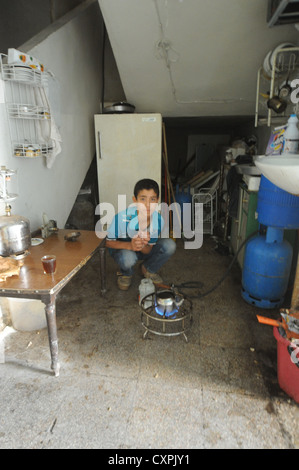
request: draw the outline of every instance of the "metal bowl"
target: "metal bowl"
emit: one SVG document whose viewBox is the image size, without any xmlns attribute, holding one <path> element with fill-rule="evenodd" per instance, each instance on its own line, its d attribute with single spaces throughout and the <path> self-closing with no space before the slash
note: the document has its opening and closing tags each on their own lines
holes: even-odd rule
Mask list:
<svg viewBox="0 0 299 470">
<path fill-rule="evenodd" d="M 108 107 L 104 108 L 104 113 L 134 113 L 135 109 L 135 106 L 126 102 L 117 102 L 119 103 L 114 103 L 114 104 Z"/>
</svg>

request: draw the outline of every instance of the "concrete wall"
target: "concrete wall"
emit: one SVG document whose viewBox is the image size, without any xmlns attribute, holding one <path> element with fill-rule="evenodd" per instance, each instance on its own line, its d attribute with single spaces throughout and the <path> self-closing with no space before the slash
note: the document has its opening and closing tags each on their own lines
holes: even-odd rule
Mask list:
<svg viewBox="0 0 299 470">
<path fill-rule="evenodd" d="M 298 44 L 298 30 L 292 25 L 278 26 L 270 29 L 266 22 L 267 0 L 161 0 L 142 1 L 138 0 L 98 0 L 103 14 L 127 99 L 131 103 L 135 105 L 137 112 L 159 112 L 165 117 L 254 115 L 256 91 L 256 78 L 258 69 L 263 63 L 266 54 L 279 44 L 286 41 Z"/>
<path fill-rule="evenodd" d="M 4 103 L 0 105 L 0 164 L 18 171 L 17 182 L 13 181 L 9 189 L 17 187 L 19 198 L 12 204 L 13 212 L 29 218 L 32 231 L 41 226 L 43 211 L 52 219 L 56 219 L 60 228 L 64 226 L 95 152 L 94 126 L 93 115 L 100 112 L 101 92 L 101 64 L 102 20 L 98 2 L 88 0 L 67 15 L 57 21 L 19 48 L 24 52 L 28 52 L 42 62 L 54 74 L 56 84 L 54 88 L 56 118 L 62 138 L 62 151 L 57 157 L 51 169 L 47 168 L 43 157 L 31 159 L 12 157 Z"/>
</svg>

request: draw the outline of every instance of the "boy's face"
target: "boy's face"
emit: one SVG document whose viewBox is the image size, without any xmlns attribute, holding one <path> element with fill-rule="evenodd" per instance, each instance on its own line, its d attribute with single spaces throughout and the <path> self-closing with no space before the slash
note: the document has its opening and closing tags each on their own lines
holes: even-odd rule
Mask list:
<svg viewBox="0 0 299 470">
<path fill-rule="evenodd" d="M 143 212 L 147 211 L 146 212 L 148 218 L 152 212 L 153 213 L 155 210 L 159 200 L 159 198 L 153 189 L 148 190 L 144 189 L 143 188 L 138 194 L 136 199 L 133 195 L 133 201 L 138 204 L 138 210 Z"/>
</svg>

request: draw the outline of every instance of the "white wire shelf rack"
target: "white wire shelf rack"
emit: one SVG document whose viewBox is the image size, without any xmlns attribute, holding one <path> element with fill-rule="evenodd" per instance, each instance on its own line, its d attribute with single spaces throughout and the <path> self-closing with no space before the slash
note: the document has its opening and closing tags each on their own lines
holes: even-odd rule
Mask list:
<svg viewBox="0 0 299 470">
<path fill-rule="evenodd" d="M 5 83 L 5 99 L 7 115 L 9 126 L 12 150 L 12 155 L 16 157 L 32 158 L 51 155 L 53 148 L 53 143 L 51 139 L 51 114 L 47 94 L 47 87 L 48 83 L 47 72 L 43 72 L 24 65 L 13 65 L 5 63 L 5 56 L 1 54 L 1 76 Z"/>
<path fill-rule="evenodd" d="M 265 58 L 263 66 L 259 68 L 257 75 L 256 97 L 255 116 L 255 127 L 266 124 L 269 128 L 272 125 L 281 125 L 285 124 L 288 116 L 293 113 L 298 113 L 298 103 L 292 101 L 292 94 L 290 91 L 288 96 L 280 96 L 281 92 L 283 88 L 291 85 L 293 79 L 298 78 L 299 66 L 299 47 L 284 47 L 276 49 Z M 275 97 L 281 99 L 282 103 L 285 103 L 284 112 L 275 111 L 268 106 L 269 100 Z M 292 88 L 293 92 L 296 89 Z"/>
<path fill-rule="evenodd" d="M 195 217 L 195 203 L 199 203 L 203 205 L 203 213 L 202 211 L 203 217 L 202 224 L 203 234 L 213 234 L 215 222 L 216 222 L 217 210 L 217 190 L 209 188 L 202 188 L 199 192 L 193 195 L 192 199 L 192 203 L 193 217 Z M 193 228 L 198 221 L 193 220 Z"/>
<path fill-rule="evenodd" d="M 40 120 L 51 119 L 50 110 L 49 108 L 45 108 L 44 106 L 40 106 L 31 104 L 23 103 L 7 103 L 7 109 L 9 118 L 30 119 L 38 119 Z"/>
<path fill-rule="evenodd" d="M 51 155 L 51 154 L 53 150 L 53 145 L 51 144 L 29 143 L 31 144 L 13 142 L 13 148 L 14 156 L 16 157 L 20 157 L 33 158 Z"/>
<path fill-rule="evenodd" d="M 8 81 L 12 81 L 20 83 L 27 84 L 31 86 L 43 87 L 47 86 L 48 82 L 48 77 L 46 72 L 42 72 L 38 70 L 35 70 L 28 66 L 4 64 L 2 62 L 2 76 L 3 80 Z"/>
</svg>

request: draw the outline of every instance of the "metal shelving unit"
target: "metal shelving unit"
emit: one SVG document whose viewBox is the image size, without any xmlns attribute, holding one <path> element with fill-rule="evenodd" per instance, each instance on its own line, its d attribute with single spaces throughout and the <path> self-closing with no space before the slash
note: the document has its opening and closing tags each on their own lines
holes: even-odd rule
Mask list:
<svg viewBox="0 0 299 470">
<path fill-rule="evenodd" d="M 53 149 L 52 141 L 50 137 L 51 133 L 51 117 L 50 108 L 46 92 L 48 81 L 47 72 L 43 72 L 24 65 L 18 65 L 4 63 L 6 56 L 1 55 L 1 76 L 5 83 L 5 97 L 7 114 L 9 125 L 12 148 L 12 154 L 17 157 L 33 158 L 50 155 Z"/>
<path fill-rule="evenodd" d="M 288 95 L 281 98 L 286 104 L 285 110 L 281 113 L 277 113 L 267 106 L 268 99 L 279 97 L 281 91 L 283 87 L 290 85 L 293 79 L 298 78 L 299 64 L 299 47 L 284 47 L 280 49 L 276 49 L 265 58 L 265 62 L 270 56 L 272 65 L 271 70 L 265 70 L 264 66 L 260 67 L 258 71 L 257 78 L 256 103 L 255 116 L 255 127 L 266 124 L 269 128 L 272 124 L 281 125 L 285 124 L 288 116 L 293 113 L 298 113 L 298 103 L 291 102 L 291 91 Z"/>
</svg>

